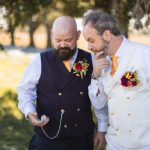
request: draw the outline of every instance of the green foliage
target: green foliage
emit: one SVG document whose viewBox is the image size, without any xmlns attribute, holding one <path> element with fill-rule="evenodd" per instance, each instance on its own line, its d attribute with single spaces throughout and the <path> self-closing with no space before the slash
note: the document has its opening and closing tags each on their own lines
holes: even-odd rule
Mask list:
<svg viewBox="0 0 150 150">
<path fill-rule="evenodd" d="M 29 124 L 22 114 L 19 113 L 17 109 L 17 95 L 12 90 L 8 90 L 3 93 L 0 98 L 0 130 L 1 128 L 0 135 L 1 138 L 0 143 L 0 149 L 3 150 L 27 150 L 27 146 L 29 141 L 32 136 L 33 133 L 31 125 Z"/>
<path fill-rule="evenodd" d="M 0 51 L 4 51 L 4 48 L 2 44 L 0 44 Z"/>
<path fill-rule="evenodd" d="M 21 78 L 25 68 L 26 67 L 29 60 L 28 56 L 17 57 L 13 55 L 5 54 L 2 51 L 0 54 L 0 65 L 1 63 L 0 70 L 1 74 L 0 79 L 0 126 L 0 150 L 27 150 L 29 142 L 33 135 L 33 128 L 31 124 L 27 121 L 22 113 L 18 110 L 17 105 L 18 104 L 17 99 L 16 88 Z M 93 118 L 95 123 L 96 121 L 95 115 Z"/>
<path fill-rule="evenodd" d="M 7 11 L 7 15 L 5 16 L 9 25 L 9 32 L 11 32 L 11 38 L 13 39 L 14 30 L 15 30 L 17 26 L 24 26 L 26 25 L 30 27 L 31 42 L 30 46 L 34 45 L 33 40 L 33 36 L 34 32 L 39 25 L 41 24 L 45 24 L 47 28 L 47 33 L 50 34 L 50 32 L 48 28 L 50 28 L 52 23 L 55 18 L 61 15 L 69 15 L 75 17 L 82 17 L 85 12 L 89 9 L 99 9 L 103 11 L 107 12 L 116 16 L 118 20 L 121 29 L 127 36 L 128 30 L 129 20 L 130 18 L 134 18 L 136 19 L 135 26 L 137 29 L 144 27 L 143 26 L 140 20 L 146 13 L 147 15 L 145 26 L 149 26 L 150 22 L 150 1 L 148 0 L 106 0 L 108 1 L 100 0 L 1 0 L 0 2 L 0 6 L 4 6 L 5 7 Z M 50 35 L 48 35 L 48 43 L 50 40 Z M 14 44 L 13 40 L 12 39 L 12 44 Z"/>
<path fill-rule="evenodd" d="M 18 84 L 24 70 L 29 60 L 28 56 L 20 57 L 14 56 L 7 53 L 1 52 L 0 53 L 0 84 L 0 134 L 0 150 L 27 150 L 29 140 L 30 140 L 33 134 L 33 130 L 31 124 L 27 121 L 22 113 L 18 110 L 17 105 L 17 99 L 16 88 Z"/>
</svg>

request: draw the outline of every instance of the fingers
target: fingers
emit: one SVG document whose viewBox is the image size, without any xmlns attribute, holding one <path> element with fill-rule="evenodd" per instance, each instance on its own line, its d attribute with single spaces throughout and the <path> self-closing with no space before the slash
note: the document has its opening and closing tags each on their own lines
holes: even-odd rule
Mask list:
<svg viewBox="0 0 150 150">
<path fill-rule="evenodd" d="M 98 144 L 98 140 L 96 136 L 94 139 L 94 145 L 97 145 Z"/>
<path fill-rule="evenodd" d="M 105 52 L 101 51 L 97 53 L 96 53 L 95 57 L 96 55 L 96 60 L 101 58 L 99 57 Z"/>
<path fill-rule="evenodd" d="M 94 143 L 96 147 L 96 150 L 104 150 L 105 148 L 105 143 L 102 142 L 98 140 L 96 141 L 94 142 L 96 143 Z"/>
<path fill-rule="evenodd" d="M 94 144 L 97 148 L 97 150 L 101 150 L 102 146 L 102 144 L 99 138 L 97 136 L 94 141 Z"/>
<path fill-rule="evenodd" d="M 100 58 L 102 59 L 95 60 L 93 63 L 93 73 L 95 77 L 99 77 L 101 74 L 102 70 L 110 66 L 110 62 L 106 59 L 104 58 Z"/>
<path fill-rule="evenodd" d="M 104 150 L 105 146 L 105 144 L 101 142 L 99 142 L 97 146 L 97 150 Z"/>
<path fill-rule="evenodd" d="M 103 58 L 102 59 L 96 60 L 94 64 L 96 64 L 100 66 L 106 65 L 109 66 L 110 64 L 110 63 L 107 59 Z"/>
<path fill-rule="evenodd" d="M 101 132 L 100 133 L 99 131 L 95 137 L 94 145 L 95 144 L 97 148 L 96 150 L 104 150 L 105 148 L 106 141 L 105 140 L 105 133 Z"/>
<path fill-rule="evenodd" d="M 44 119 L 39 120 L 41 119 L 39 119 L 36 112 L 30 112 L 28 115 L 29 119 L 33 125 L 38 126 L 42 126 L 46 125 L 49 121 L 49 118 L 47 117 Z"/>
</svg>

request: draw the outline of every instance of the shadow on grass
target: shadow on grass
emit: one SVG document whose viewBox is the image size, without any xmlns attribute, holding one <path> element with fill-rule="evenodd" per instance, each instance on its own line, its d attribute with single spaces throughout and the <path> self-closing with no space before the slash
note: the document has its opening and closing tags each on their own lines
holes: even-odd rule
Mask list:
<svg viewBox="0 0 150 150">
<path fill-rule="evenodd" d="M 32 47 L 19 47 L 12 45 L 5 45 L 4 47 L 5 51 L 9 51 L 18 50 L 23 52 L 27 54 L 28 52 L 28 54 L 31 53 L 37 53 L 42 52 L 48 50 L 48 48 L 43 48 L 43 49 Z"/>
<path fill-rule="evenodd" d="M 20 112 L 18 112 L 17 103 L 17 95 L 11 91 L 6 91 L 0 98 L 0 150 L 27 150 L 28 144 L 33 134 L 33 128 Z M 17 114 L 21 117 L 16 117 L 18 116 L 13 114 Z M 10 107 L 12 105 L 15 107 Z M 12 103 L 11 104 L 11 105 L 8 104 Z"/>
</svg>

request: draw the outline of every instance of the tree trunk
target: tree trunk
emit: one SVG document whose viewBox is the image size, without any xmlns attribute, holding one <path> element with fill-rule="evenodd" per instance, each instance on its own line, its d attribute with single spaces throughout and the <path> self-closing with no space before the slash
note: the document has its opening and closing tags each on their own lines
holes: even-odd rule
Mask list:
<svg viewBox="0 0 150 150">
<path fill-rule="evenodd" d="M 47 48 L 50 48 L 52 46 L 51 43 L 51 23 L 45 23 L 46 28 L 47 32 Z"/>
<path fill-rule="evenodd" d="M 112 15 L 116 16 L 118 24 L 119 27 L 122 33 L 127 37 L 128 37 L 128 30 L 129 20 L 126 16 L 127 14 L 122 13 L 124 12 L 124 8 L 122 8 L 119 4 L 118 0 L 112 0 L 111 7 L 112 5 L 112 12 L 111 10 Z"/>
<path fill-rule="evenodd" d="M 15 29 L 10 25 L 9 24 L 9 28 L 11 40 L 11 45 L 15 45 L 14 39 L 14 35 Z"/>
<path fill-rule="evenodd" d="M 32 46 L 35 47 L 34 39 L 33 34 L 34 36 L 34 32 L 36 28 L 34 27 L 34 23 L 32 21 L 29 25 L 29 29 L 30 27 L 29 32 L 30 38 L 30 42 L 29 46 L 32 47 Z"/>
<path fill-rule="evenodd" d="M 127 37 L 128 37 L 128 32 L 129 20 L 127 20 L 123 17 L 120 16 L 118 19 L 118 21 L 119 27 L 122 33 Z"/>
</svg>

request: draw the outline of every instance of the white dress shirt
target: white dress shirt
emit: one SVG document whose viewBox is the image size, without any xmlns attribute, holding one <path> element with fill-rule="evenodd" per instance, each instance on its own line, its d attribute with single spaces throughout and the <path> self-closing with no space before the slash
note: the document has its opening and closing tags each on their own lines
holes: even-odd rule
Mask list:
<svg viewBox="0 0 150 150">
<path fill-rule="evenodd" d="M 37 85 L 40 77 L 41 75 L 41 58 L 39 53 L 29 64 L 26 69 L 22 79 L 18 87 L 17 86 L 18 95 L 18 99 L 19 103 L 18 104 L 18 108 L 25 114 L 26 118 L 29 112 L 34 112 L 36 111 L 35 106 L 35 101 L 37 97 L 37 92 L 36 94 L 37 89 Z M 106 131 L 108 122 L 107 109 L 108 108 L 104 108 L 102 106 L 100 110 L 99 108 L 99 112 L 98 116 L 100 121 L 99 122 L 99 131 Z M 77 57 L 78 51 L 79 50 L 77 50 L 73 57 L 70 60 L 72 66 L 73 66 Z M 92 54 L 92 60 L 94 56 Z"/>
<path fill-rule="evenodd" d="M 91 82 L 91 84 L 89 86 L 89 94 L 92 104 L 95 109 L 98 120 L 100 119 L 100 118 L 99 114 L 102 106 L 104 109 L 104 106 L 107 107 L 107 95 L 105 93 L 101 79 L 105 76 L 105 72 L 109 70 L 111 71 L 111 67 L 108 68 L 104 69 L 103 69 L 101 77 L 100 77 L 96 80 L 92 79 Z M 143 56 L 141 56 L 143 61 L 142 66 L 142 68 L 144 72 L 147 77 L 148 80 L 146 81 L 150 83 L 150 51 L 147 50 L 149 49 L 145 49 L 144 51 L 143 49 Z M 115 55 L 119 57 L 118 62 L 119 63 L 124 55 L 128 41 L 124 36 L 123 39 L 123 40 L 120 46 Z M 130 149 L 123 148 L 123 147 L 118 145 L 113 141 L 110 138 L 109 140 L 106 136 L 107 144 L 107 150 L 132 150 Z M 147 147 L 136 149 L 132 149 L 133 150 L 150 150 L 150 146 L 145 146 Z M 101 93 L 97 96 L 98 89 L 100 92 Z M 107 56 L 106 58 L 110 60 L 111 59 Z M 108 121 L 111 122 L 111 121 L 112 120 Z M 97 123 L 100 124 L 100 122 Z M 132 43 L 135 44 L 137 43 Z"/>
</svg>

